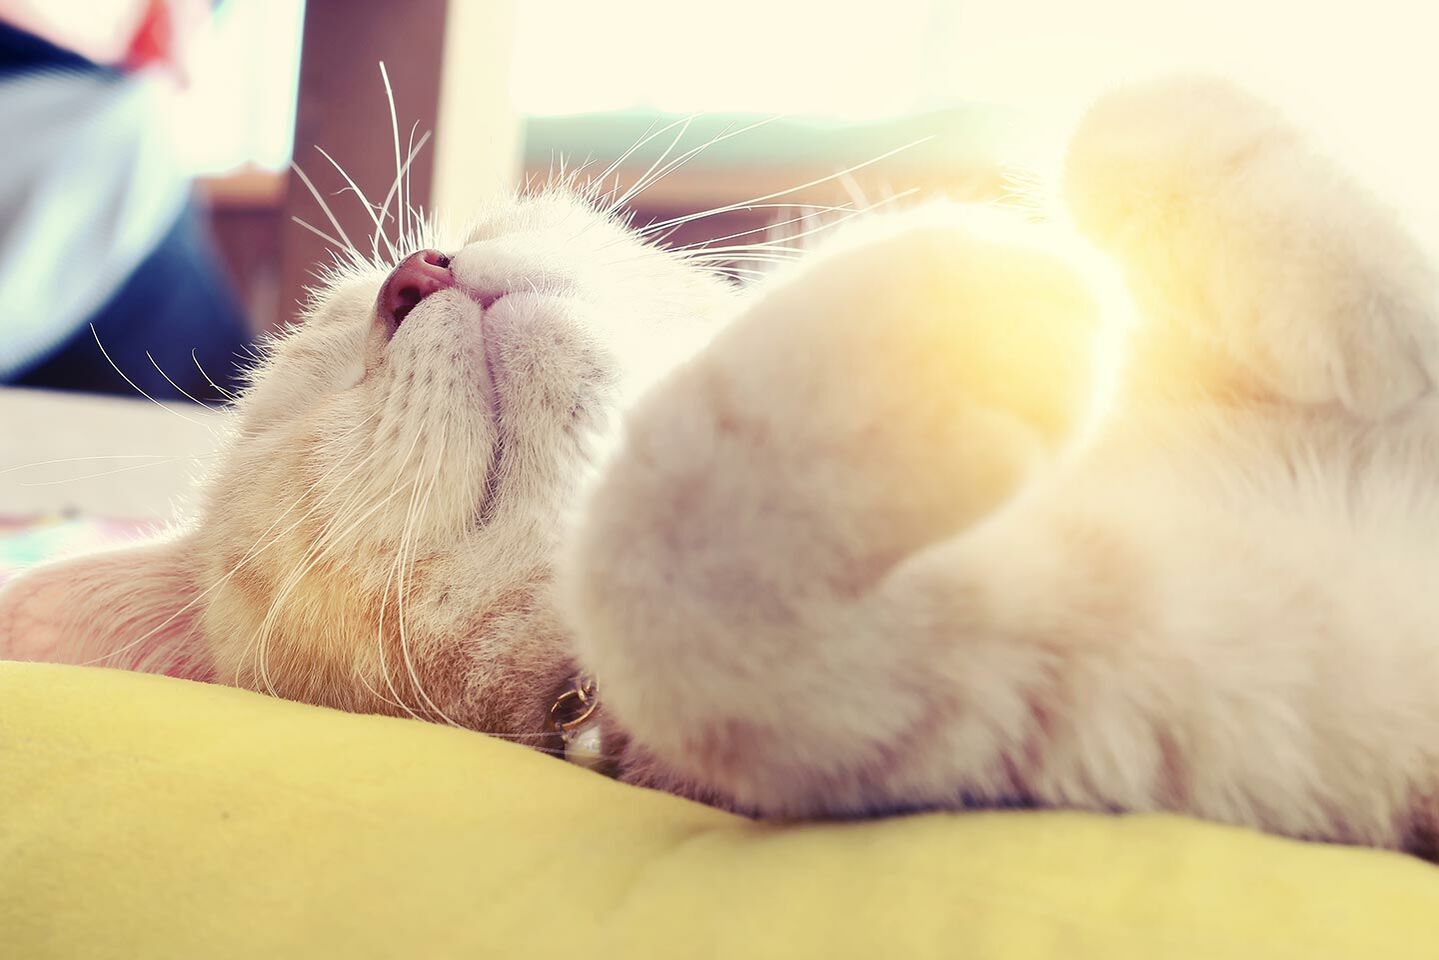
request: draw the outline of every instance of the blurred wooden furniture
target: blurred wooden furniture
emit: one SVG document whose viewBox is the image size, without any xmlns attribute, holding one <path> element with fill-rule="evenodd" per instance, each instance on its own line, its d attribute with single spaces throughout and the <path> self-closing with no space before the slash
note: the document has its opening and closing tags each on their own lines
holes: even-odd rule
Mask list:
<svg viewBox="0 0 1439 960">
<path fill-rule="evenodd" d="M 403 4 L 374 0 L 310 0 L 305 5 L 295 136 L 295 159 L 316 184 L 347 235 L 366 252 L 373 224 L 364 206 L 345 188 L 348 184 L 315 148 L 319 146 L 335 158 L 369 199 L 380 204 L 395 178 L 395 163 L 389 104 L 378 64 L 384 63 L 388 72 L 404 149 L 412 124 L 421 132 L 435 130 L 438 118 L 448 0 L 408 0 Z M 258 330 L 272 329 L 292 319 L 317 266 L 330 260 L 330 245 L 291 221 L 296 216 L 335 237 L 338 233 L 300 178 L 286 173 L 245 171 L 209 179 L 200 185 L 211 201 L 216 240 L 229 265 L 239 294 Z M 427 148 L 410 165 L 408 183 L 414 205 L 429 207 L 435 152 Z"/>
<path fill-rule="evenodd" d="M 510 105 L 509 72 L 517 0 L 406 0 L 310 0 L 305 4 L 294 157 L 324 198 L 344 232 L 367 256 L 374 222 L 345 179 L 315 147 L 332 155 L 371 202 L 381 204 L 395 179 L 396 163 L 390 109 L 378 66 L 383 61 L 389 74 L 403 159 L 412 135 L 434 137 L 410 162 L 409 202 L 460 221 L 485 198 L 518 182 L 544 183 L 560 156 L 572 166 L 590 158 L 586 173 L 593 176 L 640 139 L 677 119 L 640 111 L 570 117 L 516 118 Z M 692 156 L 625 204 L 640 226 L 719 207 L 733 208 L 684 224 L 669 238 L 673 244 L 696 244 L 723 237 L 731 244 L 766 240 L 768 226 L 801 214 L 774 204 L 855 205 L 914 188 L 971 199 L 991 199 L 1005 191 L 996 156 L 1014 157 L 1018 125 L 1012 112 L 979 103 L 865 125 L 794 118 L 727 137 L 759 117 L 700 117 L 668 159 L 719 135 L 721 142 Z M 213 205 L 216 237 L 256 330 L 272 329 L 294 319 L 314 272 L 332 256 L 332 245 L 293 222 L 296 217 L 339 239 L 338 231 L 300 178 L 289 173 L 244 171 L 204 184 Z M 671 139 L 662 133 L 621 163 L 609 179 L 626 189 L 644 175 Z M 908 144 L 913 148 L 840 179 L 833 174 Z M 807 221 L 783 231 L 794 235 L 819 221 Z M 385 226 L 394 232 L 393 202 Z"/>
</svg>

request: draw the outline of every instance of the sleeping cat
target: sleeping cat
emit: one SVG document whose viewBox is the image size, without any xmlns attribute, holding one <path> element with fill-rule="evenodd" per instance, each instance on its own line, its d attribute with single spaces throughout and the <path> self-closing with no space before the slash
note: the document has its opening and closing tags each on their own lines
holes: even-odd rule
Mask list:
<svg viewBox="0 0 1439 960">
<path fill-rule="evenodd" d="M 1093 106 L 1070 144 L 1064 186 L 1075 225 L 1121 270 L 1129 295 L 1114 298 L 1064 229 L 943 204 L 863 223 L 738 300 L 692 264 L 653 249 L 580 204 L 553 196 L 501 206 L 466 243 L 337 280 L 302 327 L 278 345 L 240 404 L 235 438 L 195 528 L 171 541 L 36 570 L 0 598 L 0 634 L 14 655 L 82 660 L 116 650 L 125 665 L 208 677 L 311 702 L 452 721 L 552 748 L 578 700 L 617 776 L 765 816 L 828 816 L 1008 803 L 1104 810 L 1170 810 L 1293 836 L 1439 853 L 1439 492 L 1439 288 L 1430 263 L 1392 217 L 1266 106 L 1218 82 L 1179 80 L 1113 93 Z M 656 385 L 631 405 L 620 390 L 650 382 L 627 372 L 658 331 L 680 332 Z M 722 330 L 693 354 L 716 319 Z"/>
<path fill-rule="evenodd" d="M 352 257 L 316 295 L 302 324 L 272 344 L 236 407 L 228 447 L 205 485 L 198 515 L 184 530 L 160 541 L 38 568 L 0 593 L 0 656 L 120 666 L 225 683 L 347 710 L 418 716 L 551 746 L 547 712 L 575 673 L 570 647 L 549 596 L 553 557 L 578 477 L 612 408 L 697 342 L 731 304 L 733 288 L 715 275 L 650 245 L 582 196 L 557 191 L 497 202 L 479 213 L 460 243 L 417 251 L 384 265 Z"/>
</svg>

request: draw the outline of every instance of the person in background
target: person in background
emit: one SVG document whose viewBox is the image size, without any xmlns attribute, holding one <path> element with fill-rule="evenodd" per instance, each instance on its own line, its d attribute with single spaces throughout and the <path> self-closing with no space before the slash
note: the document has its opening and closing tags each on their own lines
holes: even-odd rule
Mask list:
<svg viewBox="0 0 1439 960">
<path fill-rule="evenodd" d="M 184 399 L 219 402 L 237 387 L 237 370 L 251 335 L 211 244 L 171 127 L 169 106 L 186 81 L 184 44 L 210 13 L 206 0 L 88 0 L 82 4 L 43 0 L 0 0 L 0 257 L 0 384 Z"/>
</svg>

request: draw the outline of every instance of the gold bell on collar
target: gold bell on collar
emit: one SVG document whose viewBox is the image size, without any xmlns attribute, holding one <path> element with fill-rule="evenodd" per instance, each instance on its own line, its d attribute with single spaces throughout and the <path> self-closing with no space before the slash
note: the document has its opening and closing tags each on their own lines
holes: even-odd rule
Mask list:
<svg viewBox="0 0 1439 960">
<path fill-rule="evenodd" d="M 558 733 L 564 744 L 564 759 L 588 769 L 598 769 L 604 761 L 601 729 L 598 719 L 598 698 L 595 684 L 592 678 L 580 674 L 559 696 L 549 710 L 548 723 L 550 729 Z"/>
</svg>

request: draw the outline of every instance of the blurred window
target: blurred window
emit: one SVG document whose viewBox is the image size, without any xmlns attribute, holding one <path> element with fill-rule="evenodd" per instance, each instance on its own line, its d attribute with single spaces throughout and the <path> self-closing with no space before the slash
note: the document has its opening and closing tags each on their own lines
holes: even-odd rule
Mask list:
<svg viewBox="0 0 1439 960">
<path fill-rule="evenodd" d="M 727 0 L 722 4 L 675 3 L 670 0 L 608 0 L 561 13 L 555 4 L 520 1 L 512 84 L 518 112 L 532 120 L 584 114 L 775 114 L 867 123 L 976 103 L 1042 109 L 1046 136 L 1062 134 L 1063 121 L 1101 89 L 1124 80 L 1182 71 L 1220 72 L 1257 86 L 1338 145 L 1380 168 L 1380 181 L 1402 176 L 1406 200 L 1418 193 L 1439 202 L 1431 171 L 1439 164 L 1439 128 L 1424 122 L 1439 75 L 1432 39 L 1439 34 L 1439 7 L 1410 0 L 1353 0 L 1303 5 L 1246 0 L 1158 3 L 1147 0 L 884 0 L 857 5 L 813 0 Z M 568 146 L 578 155 L 605 156 L 606 142 L 585 142 L 600 129 L 593 124 L 576 130 Z"/>
<path fill-rule="evenodd" d="M 220 174 L 247 167 L 281 171 L 288 166 L 292 155 L 304 0 L 228 0 L 219 6 L 211 23 L 196 40 L 193 51 L 191 85 L 178 102 L 179 142 L 185 159 L 197 174 Z"/>
</svg>

